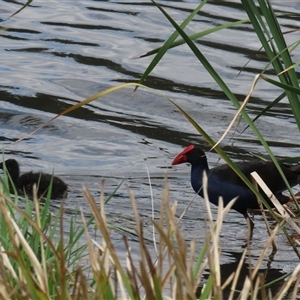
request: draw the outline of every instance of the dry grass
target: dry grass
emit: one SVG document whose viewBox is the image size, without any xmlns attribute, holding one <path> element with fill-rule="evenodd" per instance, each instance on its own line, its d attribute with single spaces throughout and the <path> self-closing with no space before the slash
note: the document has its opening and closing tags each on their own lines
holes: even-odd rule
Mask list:
<svg viewBox="0 0 300 300">
<path fill-rule="evenodd" d="M 34 213 L 29 213 L 19 208 L 10 198 L 0 193 L 1 232 L 7 231 L 2 236 L 0 260 L 0 299 L 224 299 L 224 289 L 230 289 L 228 299 L 236 299 L 236 289 L 242 266 L 247 254 L 247 247 L 244 251 L 237 268 L 227 279 L 221 278 L 220 265 L 221 250 L 219 244 L 219 237 L 224 216 L 229 210 L 229 205 L 224 209 L 221 199 L 216 222 L 212 217 L 207 196 L 206 201 L 208 219 L 206 240 L 200 252 L 196 247 L 195 240 L 187 245 L 183 234 L 179 228 L 176 215 L 176 203 L 171 204 L 167 184 L 162 197 L 160 217 L 158 221 L 152 220 L 155 231 L 157 252 L 151 250 L 145 242 L 143 234 L 143 225 L 140 220 L 134 195 L 129 191 L 139 244 L 139 259 L 132 257 L 129 240 L 124 236 L 124 243 L 126 250 L 126 261 L 122 260 L 114 245 L 106 219 L 105 210 L 105 202 L 103 194 L 99 205 L 88 190 L 84 188 L 84 194 L 94 216 L 93 220 L 102 237 L 101 242 L 91 239 L 88 229 L 91 220 L 87 221 L 82 212 L 81 217 L 83 226 L 80 238 L 86 239 L 87 269 L 91 271 L 91 276 L 87 278 L 88 271 L 78 263 L 83 254 L 69 263 L 74 254 L 69 248 L 75 245 L 65 240 L 63 232 L 63 209 L 60 210 L 60 221 L 55 229 L 60 233 L 60 238 L 53 238 L 51 232 L 45 230 L 45 225 L 42 218 L 43 208 L 39 206 L 38 198 L 34 200 Z M 266 243 L 265 247 L 256 263 L 245 280 L 243 288 L 239 293 L 239 299 L 284 299 L 289 292 L 288 299 L 296 299 L 300 275 L 300 263 L 295 267 L 294 271 L 282 285 L 277 294 L 272 296 L 265 286 L 264 277 L 257 274 L 279 227 L 277 226 Z M 203 282 L 203 274 L 206 269 L 210 269 L 210 274 L 207 280 Z M 25 226 L 30 227 L 31 237 L 23 230 Z M 13 211 L 18 213 L 22 222 L 16 221 Z M 199 294 L 199 286 L 203 286 Z M 34 248 L 37 242 L 38 247 Z"/>
</svg>

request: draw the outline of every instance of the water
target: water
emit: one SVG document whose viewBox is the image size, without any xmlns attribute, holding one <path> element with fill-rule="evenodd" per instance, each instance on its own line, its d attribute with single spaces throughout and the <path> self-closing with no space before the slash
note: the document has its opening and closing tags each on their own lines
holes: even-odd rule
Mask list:
<svg viewBox="0 0 300 300">
<path fill-rule="evenodd" d="M 210 148 L 190 124 L 165 97 L 169 97 L 192 115 L 215 141 L 219 139 L 236 113 L 235 109 L 191 52 L 187 46 L 180 46 L 169 51 L 148 78 L 145 84 L 160 92 L 160 95 L 141 88 L 132 96 L 133 88 L 124 89 L 104 97 L 54 121 L 35 134 L 16 144 L 11 143 L 31 132 L 68 107 L 95 93 L 122 83 L 137 81 L 145 70 L 152 58 L 136 59 L 141 55 L 161 45 L 173 31 L 169 23 L 150 1 L 54 1 L 47 2 L 34 0 L 31 5 L 13 18 L 6 19 L 21 6 L 13 1 L 2 1 L 0 9 L 1 25 L 7 29 L 0 32 L 0 71 L 1 75 L 0 92 L 0 138 L 5 157 L 17 157 L 23 171 L 34 169 L 57 174 L 67 182 L 70 190 L 66 207 L 71 210 L 76 206 L 82 206 L 85 211 L 89 211 L 82 193 L 82 185 L 86 185 L 97 199 L 100 194 L 100 181 L 105 178 L 105 192 L 107 197 L 124 178 L 130 189 L 134 192 L 141 215 L 146 224 L 150 224 L 148 217 L 151 213 L 150 194 L 146 165 L 151 177 L 155 213 L 158 217 L 165 174 L 169 176 L 171 199 L 178 202 L 178 216 L 194 196 L 189 180 L 190 169 L 182 165 L 175 168 L 169 167 L 173 157 L 190 143 L 199 143 L 207 152 Z M 260 45 L 249 23 L 229 29 L 220 31 L 198 40 L 196 44 L 216 69 L 239 99 L 243 101 L 249 90 L 255 75 L 261 72 L 268 62 L 259 51 Z M 257 125 L 277 156 L 284 157 L 299 156 L 300 141 L 288 102 L 284 100 L 266 116 L 257 121 Z M 187 28 L 185 32 L 192 33 L 247 17 L 238 1 L 216 1 L 208 3 Z M 222 261 L 224 265 L 236 262 L 237 253 L 241 253 L 246 233 L 245 218 L 231 211 L 225 219 L 221 238 L 223 251 Z M 222 145 L 229 155 L 236 160 L 251 160 L 253 154 L 264 155 L 264 150 L 249 130 L 240 135 L 245 126 L 243 121 L 236 130 L 232 130 Z M 206 211 L 203 200 L 197 197 L 181 222 L 181 226 L 187 240 L 197 237 L 199 246 L 203 244 Z M 125 183 L 106 209 L 112 220 L 126 226 L 131 224 L 132 211 Z M 279 250 L 272 262 L 265 261 L 269 269 L 280 270 L 283 274 L 292 271 L 299 260 L 287 244 L 284 236 L 278 235 Z M 279 90 L 260 80 L 247 106 L 248 114 L 253 117 L 279 94 Z M 177 22 L 182 22 L 197 5 L 198 1 L 160 1 Z M 256 214 L 252 256 L 259 255 L 267 236 L 262 217 Z M 282 4 L 275 2 L 274 7 L 279 13 L 300 13 L 300 4 L 294 1 Z M 284 32 L 298 27 L 297 19 L 286 16 L 280 20 Z M 211 166 L 221 163 L 215 153 L 208 153 L 208 159 Z M 298 39 L 298 33 L 286 35 L 288 44 Z M 122 248 L 121 235 L 115 234 L 117 247 Z M 293 61 L 299 61 L 299 53 L 293 51 Z M 239 70 L 244 66 L 243 72 L 238 76 Z"/>
</svg>

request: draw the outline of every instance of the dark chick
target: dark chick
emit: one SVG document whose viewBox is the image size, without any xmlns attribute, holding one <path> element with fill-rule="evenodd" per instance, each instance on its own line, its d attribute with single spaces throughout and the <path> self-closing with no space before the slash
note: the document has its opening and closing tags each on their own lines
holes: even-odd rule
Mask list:
<svg viewBox="0 0 300 300">
<path fill-rule="evenodd" d="M 29 172 L 20 175 L 20 171 L 18 162 L 14 159 L 9 159 L 2 163 L 0 163 L 0 168 L 4 170 L 4 163 L 5 165 L 8 173 L 17 190 L 21 194 L 25 194 L 32 197 L 33 193 L 33 185 L 36 184 L 37 188 L 37 197 L 47 196 L 48 189 L 52 179 L 52 185 L 51 198 L 56 199 L 65 198 L 67 195 L 67 185 L 59 178 L 55 176 L 49 174 Z M 12 190 L 11 186 L 10 188 L 11 192 Z"/>
</svg>

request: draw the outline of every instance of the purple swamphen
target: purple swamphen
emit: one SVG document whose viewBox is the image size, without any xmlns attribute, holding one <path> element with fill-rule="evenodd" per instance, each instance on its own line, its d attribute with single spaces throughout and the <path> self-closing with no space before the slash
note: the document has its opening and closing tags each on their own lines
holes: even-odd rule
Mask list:
<svg viewBox="0 0 300 300">
<path fill-rule="evenodd" d="M 172 165 L 187 163 L 191 163 L 191 183 L 193 188 L 196 193 L 203 197 L 202 180 L 204 170 L 208 178 L 208 183 L 207 190 L 210 202 L 218 206 L 218 198 L 222 195 L 225 207 L 233 198 L 238 197 L 238 198 L 231 208 L 244 215 L 245 219 L 249 219 L 251 227 L 251 236 L 254 227 L 254 223 L 249 217 L 247 213 L 247 209 L 258 209 L 259 207 L 256 196 L 236 173 L 226 164 L 209 169 L 206 156 L 203 150 L 197 146 L 190 145 L 174 158 Z M 286 186 L 279 172 L 273 162 L 255 161 L 257 162 L 237 162 L 236 164 L 249 180 L 251 180 L 251 173 L 256 171 L 274 194 L 281 204 L 285 204 L 292 198 L 281 193 L 286 190 Z M 291 187 L 299 183 L 300 179 L 300 165 L 294 166 L 288 166 L 280 164 L 283 172 Z M 274 207 L 272 203 L 264 193 L 260 191 L 271 207 Z"/>
</svg>

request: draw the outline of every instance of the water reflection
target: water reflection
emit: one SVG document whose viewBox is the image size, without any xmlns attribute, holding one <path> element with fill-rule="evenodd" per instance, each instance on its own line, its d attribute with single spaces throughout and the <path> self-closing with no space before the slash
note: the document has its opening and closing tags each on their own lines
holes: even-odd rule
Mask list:
<svg viewBox="0 0 300 300">
<path fill-rule="evenodd" d="M 225 263 L 220 266 L 221 285 L 222 287 L 231 275 L 237 273 L 237 270 L 241 270 L 240 271 L 234 290 L 231 289 L 232 285 L 233 277 L 230 284 L 223 291 L 223 298 L 227 300 L 233 291 L 233 299 L 238 299 L 240 295 L 240 291 L 244 288 L 246 277 L 250 278 L 251 274 L 253 273 L 254 265 L 246 261 L 244 261 L 240 266 L 242 255 L 242 253 L 236 253 L 232 252 L 228 254 L 233 258 L 234 258 L 234 262 Z M 273 296 L 279 291 L 284 282 L 284 274 L 281 269 L 271 268 L 272 262 L 269 258 L 266 268 L 260 268 L 259 271 L 254 278 L 251 279 L 252 286 L 249 292 L 253 292 L 256 282 L 258 278 L 267 287 L 261 289 L 260 293 L 258 293 L 258 299 L 262 300 L 267 299 L 267 295 L 269 294 L 268 289 L 270 289 Z M 197 291 L 196 295 L 200 298 L 202 288 L 202 285 Z M 208 279 L 210 272 L 208 269 L 204 276 L 205 279 Z M 278 280 L 278 278 L 282 278 L 282 280 L 278 282 L 273 283 L 272 282 Z M 272 283 L 270 286 L 269 287 L 269 283 Z"/>
<path fill-rule="evenodd" d="M 117 84 L 139 80 L 152 58 L 132 59 L 160 46 L 173 33 L 173 28 L 150 1 L 111 2 L 107 1 L 62 1 L 54 0 L 41 5 L 32 4 L 14 18 L 6 19 L 21 6 L 15 1 L 2 1 L 0 9 L 1 25 L 7 27 L 0 34 L 0 70 L 1 74 L 0 93 L 0 140 L 5 157 L 15 156 L 21 164 L 21 168 L 39 170 L 49 173 L 53 171 L 70 185 L 70 191 L 66 205 L 71 213 L 73 207 L 81 206 L 88 210 L 82 194 L 82 185 L 88 186 L 95 197 L 99 197 L 101 179 L 106 178 L 105 192 L 109 195 L 124 178 L 136 196 L 138 206 L 145 219 L 151 214 L 150 194 L 145 162 L 152 177 L 155 208 L 158 213 L 166 171 L 169 176 L 172 201 L 178 201 L 178 209 L 182 212 L 193 196 L 189 181 L 189 170 L 169 169 L 173 157 L 183 147 L 191 143 L 198 143 L 206 152 L 210 148 L 199 134 L 164 96 L 169 97 L 184 108 L 207 132 L 214 140 L 218 140 L 236 113 L 236 109 L 185 45 L 170 50 L 144 83 L 162 92 L 164 97 L 141 89 L 133 96 L 133 89 L 122 90 L 87 105 L 57 120 L 34 135 L 17 144 L 10 143 L 29 133 L 58 113 L 95 93 Z M 258 52 L 260 45 L 250 24 L 243 24 L 199 39 L 196 44 L 221 75 L 240 101 L 243 101 L 250 88 L 254 76 L 267 66 L 265 54 Z M 298 130 L 293 121 L 288 103 L 285 98 L 274 111 L 257 121 L 257 125 L 277 156 L 284 157 L 299 156 L 300 141 L 297 137 Z M 239 1 L 209 1 L 185 30 L 190 34 L 247 17 Z M 247 125 L 242 121 L 221 144 L 229 156 L 237 160 L 252 160 L 255 155 L 265 156 L 263 148 L 249 129 L 240 134 Z M 197 237 L 200 249 L 205 233 L 205 210 L 202 199 L 198 196 L 181 225 L 188 240 Z M 223 240 L 228 252 L 242 248 L 246 227 L 243 219 L 231 212 L 224 222 Z M 277 97 L 279 91 L 264 82 L 259 82 L 246 110 L 252 118 L 273 99 Z M 127 189 L 122 186 L 116 197 L 108 206 L 107 210 L 126 226 L 126 220 L 133 218 Z M 287 274 L 298 260 L 286 244 L 284 237 L 279 237 L 280 249 L 272 266 L 275 271 L 282 269 Z M 181 23 L 195 7 L 194 1 L 161 1 L 163 6 Z M 299 2 L 273 3 L 276 11 L 300 14 Z M 252 243 L 259 245 L 267 237 L 263 222 L 257 220 Z M 286 14 L 280 18 L 283 31 L 299 27 L 298 19 Z M 221 163 L 216 153 L 208 153 L 210 166 Z M 295 32 L 287 37 L 291 40 L 298 37 Z M 299 62 L 299 55 L 294 51 L 294 60 Z M 240 70 L 247 62 L 251 60 L 238 77 Z M 253 260 L 261 249 L 258 245 Z"/>
</svg>

